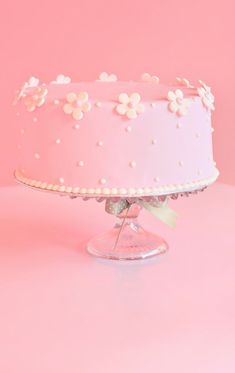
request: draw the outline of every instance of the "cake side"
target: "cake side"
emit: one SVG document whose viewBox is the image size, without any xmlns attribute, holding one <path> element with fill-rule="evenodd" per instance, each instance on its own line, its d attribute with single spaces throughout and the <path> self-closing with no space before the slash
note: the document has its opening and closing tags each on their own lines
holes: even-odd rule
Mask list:
<svg viewBox="0 0 235 373">
<path fill-rule="evenodd" d="M 120 82 L 105 84 L 97 82 L 41 86 L 35 101 L 35 87 L 29 87 L 25 95 L 15 107 L 19 125 L 20 136 L 19 147 L 19 162 L 15 175 L 18 180 L 30 186 L 62 192 L 91 195 L 153 195 L 198 189 L 215 181 L 218 175 L 213 159 L 211 116 L 211 110 L 204 103 L 196 88 L 159 85 L 155 84 Z"/>
</svg>

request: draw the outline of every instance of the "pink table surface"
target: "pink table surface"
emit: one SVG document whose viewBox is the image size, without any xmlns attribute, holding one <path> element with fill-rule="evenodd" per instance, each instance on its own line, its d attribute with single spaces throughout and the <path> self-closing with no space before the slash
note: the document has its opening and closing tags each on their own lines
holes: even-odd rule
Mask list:
<svg viewBox="0 0 235 373">
<path fill-rule="evenodd" d="M 161 232 L 170 244 L 170 251 L 163 256 L 138 262 L 113 262 L 95 258 L 88 255 L 85 250 L 86 241 L 95 234 L 107 229 L 115 221 L 114 217 L 104 213 L 103 205 L 93 201 L 85 202 L 38 192 L 19 186 L 0 189 L 0 373 L 7 373 L 157 373 L 173 372 L 188 373 L 229 373 L 235 370 L 235 187 L 217 183 L 199 195 L 172 201 L 171 206 L 177 210 L 180 216 L 177 228 L 172 231 L 144 210 L 140 219 L 149 230 Z"/>
</svg>

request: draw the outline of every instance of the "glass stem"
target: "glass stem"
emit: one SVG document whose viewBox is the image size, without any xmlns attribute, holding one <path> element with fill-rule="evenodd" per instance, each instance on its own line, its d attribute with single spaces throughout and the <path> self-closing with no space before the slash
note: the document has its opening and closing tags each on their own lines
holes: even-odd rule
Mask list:
<svg viewBox="0 0 235 373">
<path fill-rule="evenodd" d="M 129 212 L 129 210 L 131 206 L 131 205 L 130 203 L 128 207 L 127 207 L 125 216 L 123 218 L 118 234 L 116 239 L 115 242 L 113 250 L 115 250 L 117 246 L 120 236 L 121 233 L 123 229 L 124 225 L 125 222 Z"/>
</svg>

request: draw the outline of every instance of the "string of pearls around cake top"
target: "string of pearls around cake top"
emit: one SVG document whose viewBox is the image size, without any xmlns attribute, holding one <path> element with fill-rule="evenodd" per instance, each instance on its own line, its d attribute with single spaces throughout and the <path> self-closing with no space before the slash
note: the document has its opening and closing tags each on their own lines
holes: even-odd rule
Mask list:
<svg viewBox="0 0 235 373">
<path fill-rule="evenodd" d="M 41 107 L 46 102 L 46 98 L 48 94 L 48 87 L 44 84 L 39 85 L 39 80 L 32 76 L 17 92 L 14 103 L 21 99 L 25 106 L 27 111 L 32 112 Z M 128 94 L 122 91 L 117 98 L 117 102 L 115 105 L 115 110 L 117 114 L 131 120 L 136 118 L 140 115 L 144 113 L 146 105 L 141 101 L 141 95 L 137 92 L 128 95 Z M 73 92 L 69 92 L 63 101 L 63 110 L 66 115 L 71 115 L 74 120 L 79 121 L 91 110 L 92 106 L 90 101 L 88 92 L 81 92 L 77 93 Z M 187 115 L 190 105 L 190 99 L 184 97 L 183 92 L 179 87 L 175 91 L 169 90 L 167 94 L 168 106 L 167 105 L 169 111 L 179 116 L 183 116 Z M 209 110 L 214 110 L 214 97 L 209 86 L 205 84 L 202 80 L 199 80 L 200 87 L 196 89 L 198 95 L 201 99 L 202 104 Z M 107 83 L 116 82 L 117 78 L 115 74 L 109 74 L 104 72 L 99 75 L 98 82 Z M 156 76 L 145 73 L 140 77 L 142 81 L 147 83 L 158 84 L 160 79 Z M 72 79 L 60 73 L 55 80 L 49 83 L 53 85 L 58 84 L 69 84 Z M 189 88 L 195 88 L 186 78 L 176 78 L 177 85 Z M 102 103 L 98 101 L 94 104 L 98 108 L 102 108 Z M 61 100 L 55 99 L 54 104 L 59 106 Z M 155 107 L 154 103 L 152 103 L 151 107 Z M 27 90 L 31 87 L 30 91 Z"/>
</svg>

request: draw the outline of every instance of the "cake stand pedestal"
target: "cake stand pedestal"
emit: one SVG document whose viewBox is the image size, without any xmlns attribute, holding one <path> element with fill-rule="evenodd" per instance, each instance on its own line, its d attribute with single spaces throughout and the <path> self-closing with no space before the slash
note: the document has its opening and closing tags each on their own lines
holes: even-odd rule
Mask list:
<svg viewBox="0 0 235 373">
<path fill-rule="evenodd" d="M 137 204 L 130 204 L 122 213 L 117 216 L 118 220 L 111 230 L 95 237 L 88 242 L 87 247 L 88 252 L 96 256 L 109 259 L 124 260 L 130 260 L 143 259 L 164 253 L 168 249 L 168 245 L 162 238 L 155 234 L 145 231 L 138 222 L 138 217 L 141 207 Z"/>
</svg>

